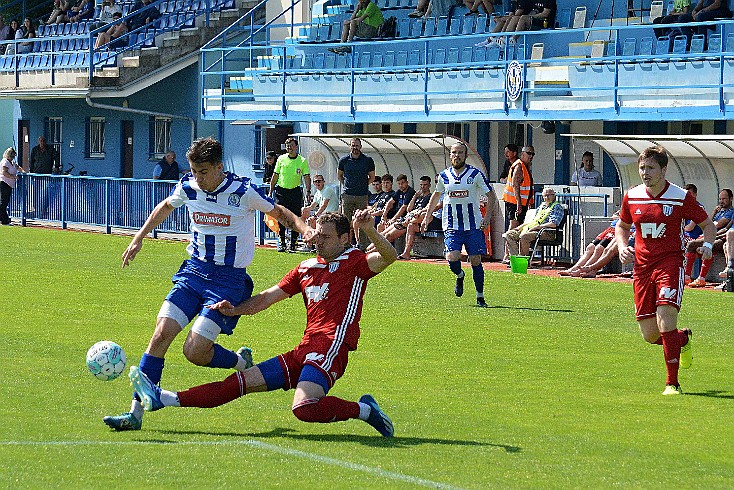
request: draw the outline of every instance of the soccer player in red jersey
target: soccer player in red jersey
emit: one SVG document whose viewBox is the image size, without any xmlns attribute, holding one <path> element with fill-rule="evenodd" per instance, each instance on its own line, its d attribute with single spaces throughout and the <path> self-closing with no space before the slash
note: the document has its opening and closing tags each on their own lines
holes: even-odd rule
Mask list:
<svg viewBox="0 0 734 490">
<path fill-rule="evenodd" d="M 630 188 L 623 199 L 620 217 L 615 229 L 615 238 L 622 264 L 634 261 L 634 300 L 637 318 L 643 338 L 649 343 L 662 345 L 667 371 L 666 387 L 663 395 L 673 395 L 682 394 L 678 378 L 679 365 L 685 368 L 690 367 L 692 360 L 690 329 L 677 329 L 677 321 L 684 285 L 684 223 L 686 219 L 693 220 L 702 228 L 705 240 L 698 252 L 706 259 L 711 257 L 715 231 L 715 225 L 689 192 L 665 180 L 668 158 L 665 148 L 657 146 L 645 149 L 638 158 L 638 171 L 643 184 Z M 634 249 L 628 245 L 631 224 L 636 225 Z"/>
<path fill-rule="evenodd" d="M 307 323 L 303 339 L 295 349 L 267 360 L 242 372 L 236 372 L 223 381 L 198 386 L 176 393 L 156 387 L 138 368 L 131 367 L 130 378 L 147 412 L 170 406 L 212 408 L 253 392 L 295 389 L 292 411 L 300 421 L 324 423 L 357 419 L 364 420 L 386 437 L 392 437 L 394 430 L 389 417 L 381 410 L 372 396 L 364 394 L 357 403 L 326 395 L 343 373 L 348 363 L 348 352 L 356 349 L 360 333 L 359 324 L 367 281 L 382 271 L 397 259 L 397 253 L 390 243 L 375 230 L 373 218 L 367 210 L 356 210 L 352 222 L 375 245 L 375 251 L 367 254 L 349 245 L 350 224 L 346 217 L 337 213 L 325 213 L 318 218 L 314 242 L 318 256 L 305 260 L 287 274 L 278 284 L 234 307 L 226 300 L 209 307 L 227 315 L 253 315 L 280 301 L 301 293 L 306 307 Z"/>
</svg>

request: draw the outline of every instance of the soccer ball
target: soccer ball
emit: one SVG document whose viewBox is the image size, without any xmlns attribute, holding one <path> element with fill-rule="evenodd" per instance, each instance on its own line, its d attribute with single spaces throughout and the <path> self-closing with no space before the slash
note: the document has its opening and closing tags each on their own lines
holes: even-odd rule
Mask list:
<svg viewBox="0 0 734 490">
<path fill-rule="evenodd" d="M 100 341 L 93 345 L 88 351 L 86 357 L 86 363 L 88 368 L 92 375 L 101 380 L 107 381 L 116 379 L 121 375 L 125 368 L 126 364 L 126 356 L 122 348 L 114 342 L 110 341 Z"/>
</svg>

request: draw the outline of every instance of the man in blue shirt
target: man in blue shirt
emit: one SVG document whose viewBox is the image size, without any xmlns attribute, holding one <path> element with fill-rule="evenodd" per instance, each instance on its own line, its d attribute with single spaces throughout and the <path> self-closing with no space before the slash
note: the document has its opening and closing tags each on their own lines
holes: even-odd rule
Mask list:
<svg viewBox="0 0 734 490">
<path fill-rule="evenodd" d="M 343 213 L 351 223 L 355 211 L 361 209 L 367 209 L 369 197 L 369 184 L 375 179 L 375 165 L 373 159 L 361 152 L 362 144 L 360 138 L 355 137 L 350 140 L 350 153 L 339 160 L 337 176 L 342 187 L 341 205 Z M 361 237 L 359 245 L 362 250 L 367 246 L 366 237 Z"/>
</svg>

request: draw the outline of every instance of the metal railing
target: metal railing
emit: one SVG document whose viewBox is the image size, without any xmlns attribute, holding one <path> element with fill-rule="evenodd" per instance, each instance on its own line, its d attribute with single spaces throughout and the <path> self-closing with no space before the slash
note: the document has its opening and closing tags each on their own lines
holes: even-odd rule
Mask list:
<svg viewBox="0 0 734 490">
<path fill-rule="evenodd" d="M 109 234 L 117 230 L 138 230 L 158 203 L 170 195 L 177 182 L 170 181 L 126 179 L 80 176 L 21 174 L 11 199 L 10 214 L 24 226 L 36 222 L 59 224 L 64 230 L 70 225 L 82 225 L 100 228 Z M 160 233 L 190 233 L 190 222 L 186 206 L 174 210 L 168 218 L 153 231 L 154 238 Z M 265 227 L 262 213 L 258 211 L 255 217 L 255 235 L 260 245 L 275 235 Z"/>
</svg>

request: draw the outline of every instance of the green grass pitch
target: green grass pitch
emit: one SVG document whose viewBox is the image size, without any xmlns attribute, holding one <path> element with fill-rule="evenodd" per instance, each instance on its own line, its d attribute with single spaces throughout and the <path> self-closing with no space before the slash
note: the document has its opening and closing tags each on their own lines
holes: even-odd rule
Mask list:
<svg viewBox="0 0 734 490">
<path fill-rule="evenodd" d="M 685 397 L 663 397 L 664 371 L 661 348 L 643 343 L 633 318 L 631 287 L 626 284 L 493 272 L 486 273 L 487 310 L 475 308 L 470 280 L 465 298 L 455 299 L 449 268 L 430 264 L 397 263 L 370 282 L 366 296 L 359 350 L 352 354 L 346 374 L 330 393 L 352 400 L 371 392 L 395 423 L 396 437 L 388 441 L 362 421 L 305 425 L 290 413 L 292 392 L 253 394 L 216 409 L 167 409 L 146 415 L 141 432 L 112 433 L 101 421 L 103 416 L 128 410 L 130 390 L 125 378 L 103 383 L 86 372 L 85 351 L 98 340 L 115 340 L 126 350 L 129 364 L 137 364 L 151 334 L 158 308 L 185 253 L 183 243 L 148 240 L 130 269 L 121 270 L 119 257 L 131 238 L 67 231 L 6 227 L 0 230 L 0 286 L 2 294 L 0 381 L 0 488 L 483 488 L 731 488 L 734 484 L 734 374 L 731 357 L 734 335 L 733 295 L 708 291 L 686 291 L 679 324 L 694 329 L 694 365 L 680 374 Z M 254 317 L 242 318 L 233 336 L 220 339 L 225 347 L 253 346 L 256 362 L 293 348 L 303 333 L 305 312 L 300 298 L 292 298 Z M 191 366 L 181 354 L 182 334 L 167 356 L 162 386 L 177 389 L 223 378 L 228 372 Z M 304 255 L 279 254 L 271 250 L 258 250 L 251 271 L 257 292 L 273 284 Z"/>
</svg>

